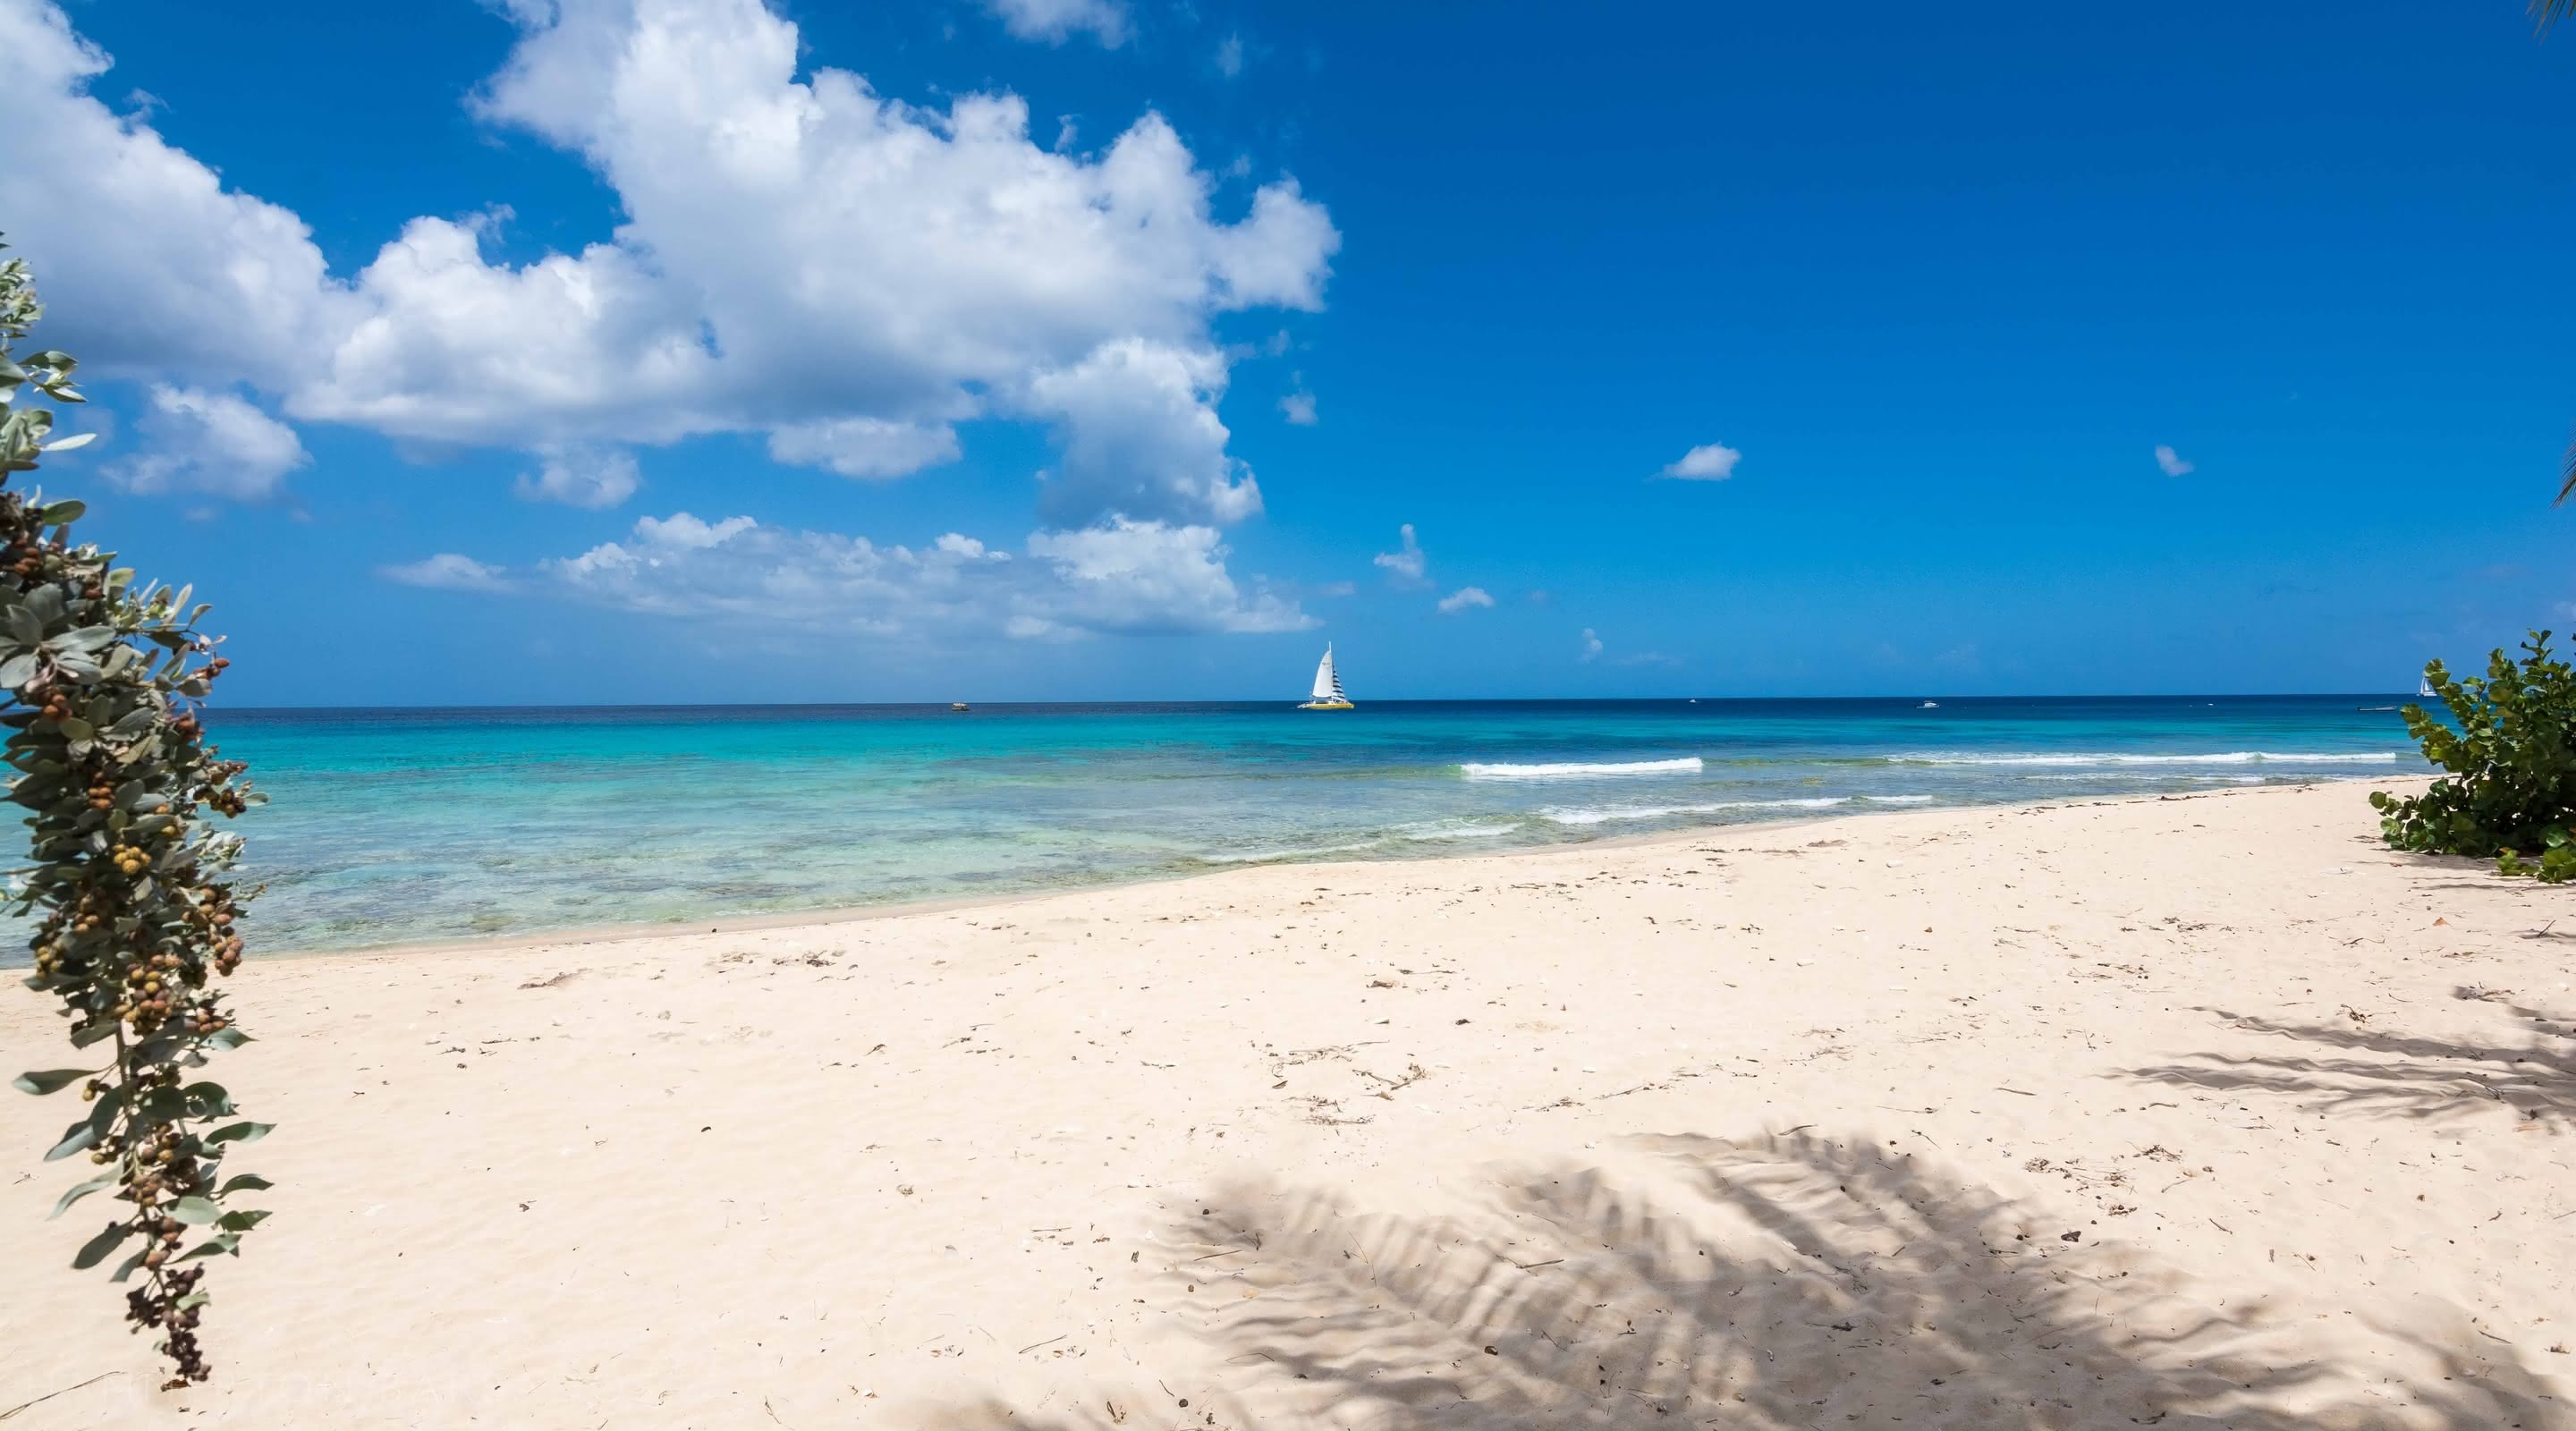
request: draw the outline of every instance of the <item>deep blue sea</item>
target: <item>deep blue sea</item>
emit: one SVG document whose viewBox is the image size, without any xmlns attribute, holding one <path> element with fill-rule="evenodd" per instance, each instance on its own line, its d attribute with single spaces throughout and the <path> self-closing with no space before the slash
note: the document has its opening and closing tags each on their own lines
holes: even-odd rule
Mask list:
<svg viewBox="0 0 2576 1431">
<path fill-rule="evenodd" d="M 1748 700 L 1596 702 L 1371 702 L 1350 713 L 1299 713 L 1284 703 L 1236 704 L 829 707 L 215 711 L 215 738 L 274 800 L 244 817 L 250 877 L 269 886 L 251 912 L 254 950 L 285 951 L 917 901 L 1165 877 L 1268 861 L 1402 858 L 1575 842 L 1687 827 L 1911 808 L 2388 776 L 2425 770 L 2394 714 L 2357 711 L 2399 697 L 2324 697 L 1908 700 Z"/>
</svg>

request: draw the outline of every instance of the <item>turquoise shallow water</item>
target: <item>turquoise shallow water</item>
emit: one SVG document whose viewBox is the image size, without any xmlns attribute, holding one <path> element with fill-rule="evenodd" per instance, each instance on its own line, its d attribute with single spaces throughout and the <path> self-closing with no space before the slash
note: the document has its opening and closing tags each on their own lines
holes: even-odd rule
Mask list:
<svg viewBox="0 0 2576 1431">
<path fill-rule="evenodd" d="M 1196 872 L 1265 860 L 1414 857 L 1625 836 L 1687 826 L 1917 807 L 2383 776 L 2423 771 L 2395 715 L 2355 710 L 2391 697 L 2257 698 L 1884 701 L 1370 703 L 1349 714 L 1298 713 L 1282 704 L 1122 706 L 739 708 L 216 712 L 216 739 L 274 799 L 244 818 L 251 876 L 270 885 L 251 912 L 254 949 L 285 951 L 1015 892 Z"/>
</svg>

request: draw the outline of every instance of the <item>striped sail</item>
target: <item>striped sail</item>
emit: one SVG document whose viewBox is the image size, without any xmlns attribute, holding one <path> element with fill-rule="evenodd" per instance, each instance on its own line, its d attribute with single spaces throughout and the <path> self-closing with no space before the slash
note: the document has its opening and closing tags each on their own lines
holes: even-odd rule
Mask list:
<svg viewBox="0 0 2576 1431">
<path fill-rule="evenodd" d="M 1331 648 L 1329 644 L 1317 668 L 1311 699 L 1318 702 L 1339 702 L 1347 700 L 1335 667 Z"/>
</svg>

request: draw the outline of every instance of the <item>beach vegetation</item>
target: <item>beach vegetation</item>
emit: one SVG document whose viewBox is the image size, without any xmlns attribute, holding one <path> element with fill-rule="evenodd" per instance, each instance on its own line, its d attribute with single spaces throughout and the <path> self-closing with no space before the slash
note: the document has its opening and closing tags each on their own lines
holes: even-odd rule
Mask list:
<svg viewBox="0 0 2576 1431">
<path fill-rule="evenodd" d="M 2389 845 L 2411 852 L 2495 858 L 2500 873 L 2557 882 L 2576 880 L 2576 668 L 2551 654 L 2548 631 L 2534 631 L 2520 649 L 2526 654 L 2517 662 L 2500 649 L 2492 653 L 2486 677 L 2453 677 L 2439 660 L 2427 664 L 2424 676 L 2450 714 L 2448 722 L 2413 703 L 2400 712 L 2427 760 L 2448 772 L 2420 796 L 2400 797 L 2378 790 L 2369 799 L 2382 814 L 2382 831 Z"/>
<path fill-rule="evenodd" d="M 71 1065 L 22 1073 L 14 1087 L 40 1097 L 76 1088 L 85 1106 L 44 1157 L 82 1160 L 93 1175 L 64 1192 L 51 1213 L 58 1218 L 98 1194 L 112 1210 L 72 1255 L 75 1269 L 111 1264 L 134 1330 L 152 1333 L 172 1366 L 171 1389 L 204 1380 L 210 1372 L 198 1340 L 207 1257 L 231 1253 L 268 1213 L 240 1206 L 243 1196 L 271 1186 L 255 1174 L 223 1172 L 226 1156 L 269 1130 L 240 1117 L 225 1087 L 196 1075 L 212 1055 L 248 1041 L 215 982 L 242 961 L 241 906 L 251 893 L 224 878 L 239 854 L 240 836 L 212 827 L 209 816 L 236 817 L 259 798 L 207 739 L 200 706 L 229 664 L 197 624 L 208 608 L 191 604 L 191 590 L 139 579 L 110 552 L 71 536 L 84 507 L 20 483 L 47 456 L 86 443 L 87 435 L 55 438 L 53 403 L 78 404 L 74 359 L 58 351 L 16 352 L 42 313 L 26 264 L 0 260 L 0 682 L 9 798 L 28 811 L 30 859 L 11 874 L 6 903 L 32 924 L 30 989 L 59 1002 Z"/>
</svg>

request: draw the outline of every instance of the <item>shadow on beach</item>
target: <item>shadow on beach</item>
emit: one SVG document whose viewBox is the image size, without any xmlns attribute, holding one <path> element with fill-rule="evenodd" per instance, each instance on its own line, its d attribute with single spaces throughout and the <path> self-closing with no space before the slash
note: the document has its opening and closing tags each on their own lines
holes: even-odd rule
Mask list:
<svg viewBox="0 0 2576 1431">
<path fill-rule="evenodd" d="M 2500 1343 L 2482 1352 L 2464 1324 L 2423 1335 L 2235 1296 L 2217 1302 L 2118 1244 L 2092 1245 L 2072 1225 L 1941 1175 L 1893 1146 L 1790 1135 L 1739 1143 L 1685 1135 L 1605 1143 L 1599 1164 L 1498 1181 L 1446 1218 L 1371 1214 L 1330 1193 L 1247 1186 L 1214 1200 L 1170 1241 L 1166 1310 L 1223 1384 L 1203 1395 L 1177 1384 L 1091 1394 L 1071 1415 L 988 1406 L 943 1424 L 985 1427 L 1322 1427 L 1409 1431 L 1437 1428 L 1907 1427 L 2050 1428 L 2146 1425 L 2268 1431 L 2326 1427 L 2534 1428 L 2566 1424 L 2546 1393 Z"/>
<path fill-rule="evenodd" d="M 2499 1103 L 2512 1106 L 2520 1117 L 2559 1131 L 2576 1124 L 2576 1038 L 2568 1021 L 2461 986 L 2453 996 L 2499 1004 L 2534 1031 L 2518 1044 L 2483 1045 L 2414 1037 L 2361 1025 L 2296 1024 L 2211 1010 L 2240 1030 L 2279 1036 L 2293 1045 L 2284 1052 L 2246 1057 L 2202 1053 L 2185 1062 L 2131 1070 L 2130 1076 L 2161 1083 L 2227 1092 L 2253 1091 L 2289 1096 L 2320 1113 L 2365 1113 L 2434 1120 L 2472 1115 Z"/>
</svg>

